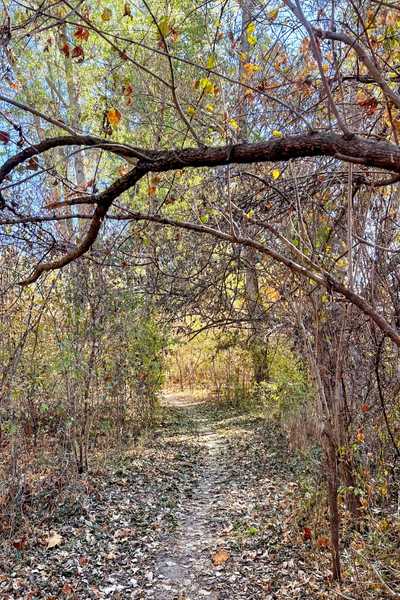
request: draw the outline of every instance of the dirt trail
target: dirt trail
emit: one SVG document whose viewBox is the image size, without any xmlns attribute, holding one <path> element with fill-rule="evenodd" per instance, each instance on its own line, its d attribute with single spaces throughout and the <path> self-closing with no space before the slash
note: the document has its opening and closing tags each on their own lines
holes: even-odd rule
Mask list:
<svg viewBox="0 0 400 600">
<path fill-rule="evenodd" d="M 212 522 L 212 505 L 220 494 L 220 488 L 223 483 L 224 460 L 221 460 L 222 450 L 225 445 L 225 438 L 212 427 L 208 419 L 200 416 L 196 409 L 202 401 L 185 394 L 166 394 L 165 399 L 165 406 L 183 411 L 193 424 L 193 436 L 204 452 L 202 468 L 192 497 L 183 508 L 179 527 L 174 537 L 170 540 L 165 551 L 159 555 L 155 569 L 155 584 L 149 595 L 159 600 L 194 600 L 200 598 L 219 599 L 219 594 L 210 590 L 210 580 L 214 573 L 211 558 L 212 551 L 223 546 L 224 540 L 213 532 L 210 526 Z"/>
</svg>

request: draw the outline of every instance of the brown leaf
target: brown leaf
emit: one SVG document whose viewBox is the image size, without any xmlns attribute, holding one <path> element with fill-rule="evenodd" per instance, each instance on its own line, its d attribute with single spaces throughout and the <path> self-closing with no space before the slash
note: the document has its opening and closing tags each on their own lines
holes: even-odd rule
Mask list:
<svg viewBox="0 0 400 600">
<path fill-rule="evenodd" d="M 38 159 L 35 157 L 33 157 L 29 159 L 26 165 L 26 168 L 30 170 L 34 171 L 38 170 L 39 166 Z"/>
<path fill-rule="evenodd" d="M 84 52 L 82 47 L 80 46 L 75 46 L 71 54 L 71 58 L 76 58 L 79 60 L 76 62 L 83 62 L 84 58 Z"/>
<path fill-rule="evenodd" d="M 229 553 L 224 549 L 220 549 L 212 555 L 211 559 L 214 566 L 219 566 L 225 563 L 230 557 Z"/>
<path fill-rule="evenodd" d="M 60 545 L 62 542 L 62 537 L 59 533 L 52 531 L 46 539 L 47 549 L 50 549 Z"/>
<path fill-rule="evenodd" d="M 134 89 L 132 84 L 130 83 L 126 83 L 128 84 L 123 85 L 122 90 L 123 95 L 125 96 L 129 96 L 133 93 Z"/>
<path fill-rule="evenodd" d="M 128 2 L 127 1 L 124 5 L 124 9 L 123 16 L 132 16 L 131 13 L 131 8 Z"/>
</svg>

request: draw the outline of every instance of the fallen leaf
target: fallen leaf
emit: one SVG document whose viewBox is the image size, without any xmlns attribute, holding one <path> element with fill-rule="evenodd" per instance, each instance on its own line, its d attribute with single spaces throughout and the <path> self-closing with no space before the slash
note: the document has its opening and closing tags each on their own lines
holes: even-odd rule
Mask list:
<svg viewBox="0 0 400 600">
<path fill-rule="evenodd" d="M 73 589 L 71 585 L 67 583 L 65 583 L 62 588 L 62 590 L 63 594 L 68 596 L 69 595 L 73 594 Z"/>
<path fill-rule="evenodd" d="M 221 549 L 214 553 L 211 558 L 212 562 L 214 566 L 219 566 L 225 563 L 230 557 L 229 553 L 224 549 Z"/>
<path fill-rule="evenodd" d="M 317 538 L 316 543 L 317 546 L 322 549 L 325 549 L 329 547 L 330 543 L 328 538 L 324 536 L 321 536 Z"/>
<path fill-rule="evenodd" d="M 14 539 L 12 543 L 15 548 L 19 551 L 23 550 L 27 545 L 27 539 L 25 537 Z"/>
<path fill-rule="evenodd" d="M 62 537 L 59 533 L 52 531 L 46 540 L 47 545 L 47 549 L 50 549 L 60 545 L 62 542 Z"/>
</svg>

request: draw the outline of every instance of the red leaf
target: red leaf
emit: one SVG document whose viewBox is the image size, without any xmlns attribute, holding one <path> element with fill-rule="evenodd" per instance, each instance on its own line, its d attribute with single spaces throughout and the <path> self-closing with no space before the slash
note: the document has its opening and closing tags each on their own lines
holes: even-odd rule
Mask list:
<svg viewBox="0 0 400 600">
<path fill-rule="evenodd" d="M 84 59 L 84 52 L 81 46 L 75 46 L 73 50 L 71 56 L 71 58 L 76 58 L 79 60 L 76 62 L 82 62 Z"/>
<path fill-rule="evenodd" d="M 10 141 L 10 137 L 8 133 L 4 131 L 0 131 L 0 141 L 6 144 Z"/>
<path fill-rule="evenodd" d="M 27 539 L 24 537 L 20 537 L 22 538 L 15 539 L 12 543 L 15 548 L 19 551 L 23 550 L 27 545 Z"/>
<path fill-rule="evenodd" d="M 304 541 L 311 540 L 312 538 L 312 531 L 309 527 L 305 527 L 303 531 L 303 539 Z"/>
<path fill-rule="evenodd" d="M 78 27 L 74 33 L 74 37 L 79 40 L 83 41 L 87 41 L 89 37 L 89 31 L 85 29 L 82 27 Z"/>
<path fill-rule="evenodd" d="M 367 413 L 368 412 L 370 407 L 369 406 L 369 405 L 365 403 L 361 405 L 361 410 L 363 413 Z"/>
</svg>

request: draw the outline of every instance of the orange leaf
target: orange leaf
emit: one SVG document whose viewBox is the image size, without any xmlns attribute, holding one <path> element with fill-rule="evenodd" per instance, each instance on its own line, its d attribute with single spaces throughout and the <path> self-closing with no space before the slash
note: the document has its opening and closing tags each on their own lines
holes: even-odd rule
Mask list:
<svg viewBox="0 0 400 600">
<path fill-rule="evenodd" d="M 225 563 L 230 557 L 229 553 L 224 549 L 221 549 L 214 553 L 211 558 L 212 562 L 214 566 L 219 566 Z"/>
<path fill-rule="evenodd" d="M 365 436 L 362 430 L 359 430 L 357 433 L 356 437 L 356 441 L 361 444 L 362 443 L 365 441 Z"/>
<path fill-rule="evenodd" d="M 324 549 L 329 547 L 330 543 L 328 538 L 324 536 L 317 537 L 316 544 L 319 548 Z"/>
<path fill-rule="evenodd" d="M 112 108 L 107 111 L 107 119 L 109 123 L 112 127 L 116 127 L 119 123 L 121 119 L 122 116 L 119 110 L 115 108 Z"/>
<path fill-rule="evenodd" d="M 64 43 L 62 47 L 60 49 L 61 52 L 68 58 L 70 54 L 70 47 L 68 43 Z"/>
</svg>

